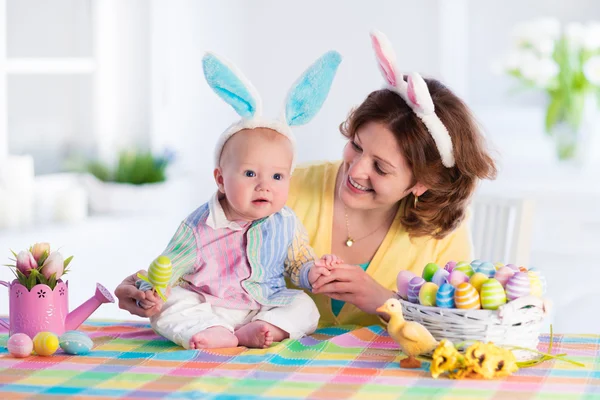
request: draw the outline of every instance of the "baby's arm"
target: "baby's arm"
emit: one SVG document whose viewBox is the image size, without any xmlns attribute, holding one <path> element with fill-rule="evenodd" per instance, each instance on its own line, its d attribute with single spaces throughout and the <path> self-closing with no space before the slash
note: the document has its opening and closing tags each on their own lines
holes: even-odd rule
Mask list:
<svg viewBox="0 0 600 400">
<path fill-rule="evenodd" d="M 192 228 L 183 221 L 176 232 L 171 239 L 168 245 L 162 254 L 169 258 L 172 263 L 172 276 L 166 290 L 167 296 L 170 291 L 170 288 L 177 285 L 182 277 L 194 269 L 196 264 L 197 252 L 195 236 Z M 142 301 L 138 301 L 138 306 L 146 309 L 163 302 L 159 295 L 152 290 L 152 285 L 140 279 L 135 283 L 138 288 L 146 293 L 146 299 Z"/>
</svg>

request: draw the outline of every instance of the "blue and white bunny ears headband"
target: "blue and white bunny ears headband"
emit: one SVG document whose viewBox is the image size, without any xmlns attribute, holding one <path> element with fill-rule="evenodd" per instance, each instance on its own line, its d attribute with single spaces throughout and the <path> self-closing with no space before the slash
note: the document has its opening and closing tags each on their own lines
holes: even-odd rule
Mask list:
<svg viewBox="0 0 600 400">
<path fill-rule="evenodd" d="M 212 90 L 234 109 L 241 118 L 221 134 L 215 149 L 215 167 L 218 167 L 221 154 L 227 140 L 242 129 L 265 128 L 271 129 L 287 137 L 292 143 L 294 151 L 292 166 L 293 171 L 296 160 L 296 150 L 295 139 L 290 127 L 306 124 L 315 116 L 322 106 L 328 94 L 341 59 L 340 53 L 333 51 L 329 51 L 322 56 L 309 67 L 292 86 L 288 94 L 282 117 L 278 119 L 263 118 L 261 97 L 248 79 L 230 62 L 212 53 L 207 53 L 203 59 L 203 68 L 205 77 Z"/>
<path fill-rule="evenodd" d="M 409 73 L 405 82 L 403 76 L 398 70 L 396 66 L 396 58 L 392 45 L 384 34 L 378 31 L 373 31 L 371 34 L 372 44 L 380 70 L 387 84 L 387 88 L 399 94 L 410 107 L 413 111 L 423 122 L 434 140 L 444 166 L 450 168 L 454 166 L 455 162 L 451 138 L 447 129 L 435 112 L 434 104 L 425 81 L 417 72 Z"/>
</svg>

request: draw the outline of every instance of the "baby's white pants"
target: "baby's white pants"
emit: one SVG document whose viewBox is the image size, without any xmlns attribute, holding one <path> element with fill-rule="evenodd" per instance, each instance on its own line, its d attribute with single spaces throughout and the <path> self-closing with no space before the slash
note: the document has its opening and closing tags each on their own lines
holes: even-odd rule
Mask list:
<svg viewBox="0 0 600 400">
<path fill-rule="evenodd" d="M 161 312 L 150 318 L 151 325 L 156 332 L 162 336 L 187 349 L 190 349 L 190 341 L 193 335 L 211 327 L 218 326 L 224 327 L 232 332 L 251 321 L 261 320 L 271 324 L 289 333 L 291 339 L 296 339 L 314 332 L 317 327 L 320 315 L 314 302 L 305 292 L 299 292 L 290 305 L 275 307 L 263 307 L 258 310 L 242 310 L 217 307 L 205 302 L 204 296 L 193 291 L 178 287 L 174 287 L 162 308 Z"/>
</svg>

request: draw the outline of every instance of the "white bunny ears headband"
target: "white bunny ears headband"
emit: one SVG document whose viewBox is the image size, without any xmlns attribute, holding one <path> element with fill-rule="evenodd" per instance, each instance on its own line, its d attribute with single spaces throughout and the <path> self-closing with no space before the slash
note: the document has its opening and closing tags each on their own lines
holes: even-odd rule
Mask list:
<svg viewBox="0 0 600 400">
<path fill-rule="evenodd" d="M 260 96 L 249 80 L 230 62 L 212 53 L 207 53 L 203 59 L 203 68 L 205 77 L 212 90 L 234 109 L 241 119 L 233 124 L 220 136 L 216 146 L 214 159 L 215 167 L 218 167 L 222 150 L 227 140 L 242 129 L 269 128 L 287 137 L 292 143 L 294 151 L 292 166 L 293 171 L 296 160 L 296 152 L 295 139 L 290 127 L 306 124 L 315 116 L 322 106 L 327 96 L 341 60 L 340 54 L 334 51 L 329 51 L 322 56 L 309 67 L 292 86 L 288 94 L 282 118 L 278 119 L 272 119 L 264 118 L 262 114 L 262 104 Z"/>
<path fill-rule="evenodd" d="M 442 162 L 445 167 L 450 168 L 454 166 L 455 162 L 451 138 L 447 129 L 435 112 L 435 107 L 427 86 L 423 79 L 419 74 L 415 72 L 408 74 L 407 81 L 404 81 L 403 76 L 398 70 L 396 66 L 396 59 L 394 51 L 391 44 L 385 35 L 378 31 L 373 31 L 371 34 L 372 43 L 376 58 L 381 72 L 387 84 L 387 88 L 399 94 L 415 113 L 423 122 L 434 140 L 441 157 Z"/>
</svg>

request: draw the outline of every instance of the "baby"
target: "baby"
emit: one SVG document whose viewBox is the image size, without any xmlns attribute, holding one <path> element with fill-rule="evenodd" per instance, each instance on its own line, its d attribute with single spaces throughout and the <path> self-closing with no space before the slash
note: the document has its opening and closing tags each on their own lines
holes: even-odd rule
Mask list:
<svg viewBox="0 0 600 400">
<path fill-rule="evenodd" d="M 290 126 L 308 122 L 321 106 L 324 101 L 340 61 L 338 53 L 328 52 L 309 68 L 292 89 L 286 107 L 285 122 L 263 119 L 260 113 L 260 102 L 253 87 L 235 68 L 210 53 L 204 57 L 204 71 L 209 85 L 241 115 L 242 119 L 222 134 L 216 148 L 214 177 L 219 189 L 209 202 L 201 206 L 183 221 L 163 254 L 171 259 L 173 266 L 172 286 L 168 299 L 159 313 L 150 318 L 152 326 L 156 332 L 187 349 L 245 346 L 255 348 L 265 348 L 288 337 L 294 339 L 314 332 L 320 316 L 315 304 L 304 291 L 285 288 L 285 276 L 295 285 L 309 290 L 318 277 L 329 274 L 329 266 L 342 261 L 331 255 L 324 256 L 319 266 L 315 266 L 315 256 L 303 227 L 291 209 L 285 207 L 291 176 L 295 162 L 295 143 Z"/>
</svg>

